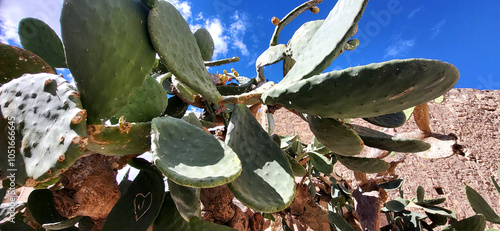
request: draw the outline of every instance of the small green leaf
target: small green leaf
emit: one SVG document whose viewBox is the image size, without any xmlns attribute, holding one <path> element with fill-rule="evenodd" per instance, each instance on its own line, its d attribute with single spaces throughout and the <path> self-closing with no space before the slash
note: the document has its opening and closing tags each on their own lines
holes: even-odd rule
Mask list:
<svg viewBox="0 0 500 231">
<path fill-rule="evenodd" d="M 345 231 L 355 231 L 355 230 L 343 217 L 343 216 L 337 213 L 329 211 L 328 214 L 328 218 L 330 222 L 330 225 L 334 227 L 338 230 Z"/>
<path fill-rule="evenodd" d="M 417 201 L 419 202 L 423 202 L 425 194 L 425 191 L 423 187 L 422 186 L 418 186 L 417 191 Z"/>
<path fill-rule="evenodd" d="M 396 200 L 392 200 L 385 203 L 384 205 L 389 211 L 394 212 L 401 212 L 406 209 L 405 208 L 410 202 L 409 200 L 403 199 L 394 199 Z"/>
<path fill-rule="evenodd" d="M 311 162 L 315 169 L 327 175 L 331 174 L 333 171 L 333 165 L 331 164 L 329 159 L 323 155 L 313 152 L 312 151 L 309 155 Z"/>
<path fill-rule="evenodd" d="M 402 179 L 398 179 L 394 180 L 380 184 L 377 186 L 386 190 L 395 190 L 400 188 L 403 184 L 404 180 Z"/>
<path fill-rule="evenodd" d="M 493 177 L 494 176 L 490 176 L 490 178 L 495 188 L 500 195 L 500 187 L 497 182 Z"/>
<path fill-rule="evenodd" d="M 390 164 L 382 160 L 373 158 L 366 158 L 348 157 L 339 155 L 335 155 L 338 161 L 346 167 L 354 171 L 364 173 L 376 173 L 383 172 L 389 169 L 390 168 Z"/>
<path fill-rule="evenodd" d="M 460 221 L 456 222 L 441 229 L 441 231 L 484 231 L 486 227 L 486 221 L 485 217 L 481 214 L 480 214 L 473 216 Z"/>
<path fill-rule="evenodd" d="M 466 185 L 465 184 L 466 195 L 469 202 L 474 211 L 479 214 L 483 214 L 485 219 L 488 221 L 495 223 L 500 224 L 500 218 L 485 200 L 479 193 L 472 188 Z"/>
</svg>

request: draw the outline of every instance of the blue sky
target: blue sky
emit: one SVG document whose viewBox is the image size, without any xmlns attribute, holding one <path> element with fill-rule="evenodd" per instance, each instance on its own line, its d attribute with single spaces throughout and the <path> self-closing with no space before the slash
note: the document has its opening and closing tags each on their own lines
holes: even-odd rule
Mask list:
<svg viewBox="0 0 500 231">
<path fill-rule="evenodd" d="M 444 0 L 438 1 L 396 0 L 379 1 L 371 0 L 359 24 L 359 32 L 354 37 L 360 39 L 360 45 L 355 51 L 345 52 L 333 62 L 327 71 L 394 59 L 415 58 L 437 59 L 454 64 L 461 71 L 461 78 L 456 87 L 465 88 L 500 89 L 500 67 L 498 61 L 500 30 L 500 1 L 458 1 Z M 304 1 L 298 0 L 248 1 L 238 0 L 170 0 L 181 12 L 193 30 L 200 27 L 207 28 L 214 38 L 216 45 L 215 59 L 240 56 L 241 62 L 216 68 L 209 68 L 210 72 L 228 70 L 234 67 L 241 75 L 252 77 L 256 76 L 254 65 L 256 59 L 268 46 L 274 27 L 269 20 L 274 16 L 281 18 Z M 18 43 L 17 32 L 17 23 L 24 17 L 36 17 L 48 23 L 60 34 L 59 15 L 63 0 L 0 0 L 0 42 Z M 286 43 L 296 29 L 305 22 L 325 18 L 335 4 L 336 0 L 325 0 L 320 6 L 320 13 L 315 15 L 309 12 L 304 13 L 282 31 L 279 43 Z M 282 78 L 281 63 L 266 68 L 266 78 L 276 82 Z"/>
</svg>

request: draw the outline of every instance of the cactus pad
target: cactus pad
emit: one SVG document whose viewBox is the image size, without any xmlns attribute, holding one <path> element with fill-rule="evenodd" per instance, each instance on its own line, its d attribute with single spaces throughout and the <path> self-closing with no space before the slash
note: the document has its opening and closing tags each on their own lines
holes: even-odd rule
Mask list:
<svg viewBox="0 0 500 231">
<path fill-rule="evenodd" d="M 45 189 L 41 189 L 39 190 L 35 190 L 31 192 L 28 198 L 28 207 L 34 219 L 41 225 L 49 223 L 59 222 L 67 219 L 59 214 L 55 206 L 54 199 L 53 195 L 51 190 Z"/>
<path fill-rule="evenodd" d="M 67 57 L 67 63 L 75 79 L 82 97 L 82 103 L 87 110 L 89 123 L 96 124 L 101 124 L 113 116 L 128 103 L 132 93 L 140 89 L 144 80 L 151 70 L 155 62 L 155 52 L 150 41 L 147 29 L 147 7 L 139 0 L 65 0 L 61 15 L 61 23 L 62 35 Z"/>
<path fill-rule="evenodd" d="M 343 165 L 347 168 L 356 172 L 365 173 L 378 173 L 383 172 L 388 170 L 390 166 L 390 164 L 380 159 L 370 158 L 347 157 L 346 156 L 336 155 L 337 160 Z"/>
<path fill-rule="evenodd" d="M 278 45 L 272 46 L 270 47 L 259 56 L 256 61 L 256 69 L 258 76 L 259 81 L 263 82 L 264 80 L 265 82 L 264 71 L 264 66 L 271 65 L 281 61 L 284 58 L 286 47 L 287 49 L 286 45 L 280 44 Z"/>
<path fill-rule="evenodd" d="M 332 151 L 340 155 L 348 156 L 352 156 L 357 155 L 361 152 L 364 146 L 363 141 L 350 127 L 346 125 L 342 122 L 336 119 L 328 118 L 322 118 L 314 116 L 309 116 L 308 119 L 309 126 L 318 141 L 326 147 Z"/>
<path fill-rule="evenodd" d="M 85 131 L 85 120 L 86 112 L 82 109 L 79 95 L 73 87 L 61 76 L 43 73 L 33 75 L 27 74 L 0 87 L 0 125 L 9 125 L 0 132 L 0 167 L 2 180 L 9 174 L 8 169 L 17 168 L 16 182 L 21 185 L 33 186 L 39 182 L 51 180 L 71 166 L 80 156 L 86 144 Z M 15 162 L 10 162 L 8 158 L 8 150 L 15 150 Z M 15 149 L 10 137 L 14 134 L 9 131 L 15 131 Z"/>
<path fill-rule="evenodd" d="M 199 28 L 199 29 L 195 31 L 194 36 L 195 37 L 203 59 L 205 61 L 210 61 L 212 58 L 214 51 L 214 41 L 207 29 L 201 28 Z"/>
<path fill-rule="evenodd" d="M 218 91 L 224 96 L 233 95 L 237 95 L 245 93 L 250 91 L 254 85 L 256 85 L 257 82 L 255 78 L 252 78 L 250 79 L 244 83 L 240 83 L 240 85 L 220 85 L 216 86 Z"/>
<path fill-rule="evenodd" d="M 483 214 L 478 214 L 473 216 L 472 216 L 459 221 L 453 223 L 440 230 L 442 231 L 482 231 L 486 230 L 486 220 Z"/>
<path fill-rule="evenodd" d="M 212 83 L 207 70 L 204 64 L 203 59 L 195 38 L 190 29 L 188 24 L 174 6 L 168 2 L 164 1 L 160 1 L 156 7 L 150 10 L 148 18 L 148 24 L 151 40 L 160 57 L 167 67 L 169 71 L 190 88 L 199 93 L 210 102 L 217 104 L 221 97 L 215 87 Z"/>
<path fill-rule="evenodd" d="M 201 217 L 201 209 L 200 194 L 201 190 L 198 188 L 194 188 L 182 186 L 177 184 L 171 180 L 167 180 L 168 186 L 170 193 L 178 211 L 183 218 L 187 221 L 194 217 Z"/>
<path fill-rule="evenodd" d="M 34 18 L 25 18 L 20 21 L 18 31 L 21 43 L 24 49 L 29 50 L 41 57 L 46 62 L 53 68 L 63 68 L 67 67 L 65 54 L 63 46 L 61 41 L 57 34 L 53 30 L 52 28 L 42 21 Z"/>
<path fill-rule="evenodd" d="M 269 213 L 283 210 L 292 202 L 295 192 L 295 184 L 291 167 L 289 162 L 283 154 L 279 146 L 275 143 L 252 115 L 249 109 L 244 104 L 237 104 L 231 116 L 226 138 L 226 143 L 235 151 L 242 162 L 242 166 L 243 170 L 239 178 L 228 184 L 228 187 L 236 198 L 246 205 L 255 210 Z"/>
<path fill-rule="evenodd" d="M 416 139 L 395 137 L 369 128 L 357 125 L 351 124 L 350 125 L 354 130 L 361 138 L 364 142 L 366 146 L 372 147 L 376 148 L 390 151 L 403 152 L 408 152 L 412 153 L 425 151 L 431 147 L 431 145 L 423 141 Z"/>
<path fill-rule="evenodd" d="M 230 182 L 240 175 L 241 169 L 241 164 L 235 152 L 221 141 L 206 132 L 202 129 L 183 120 L 167 116 L 153 119 L 152 124 L 152 149 L 155 163 L 162 172 L 171 180 L 181 185 L 192 187 L 215 187 Z"/>
<path fill-rule="evenodd" d="M 289 71 L 287 75 L 282 81 L 292 82 L 319 74 L 330 65 L 333 60 L 341 54 L 350 37 L 356 33 L 357 24 L 361 17 L 367 4 L 368 0 L 339 0 L 328 16 L 309 41 L 307 45 L 303 48 L 303 52 L 296 57 L 297 64 Z"/>
<path fill-rule="evenodd" d="M 288 43 L 286 54 L 295 60 L 301 55 L 309 42 L 316 32 L 321 26 L 325 20 L 317 20 L 315 21 L 310 21 L 303 24 L 294 34 Z"/>
<path fill-rule="evenodd" d="M 168 103 L 167 93 L 163 88 L 162 84 L 158 83 L 155 79 L 151 77 L 147 77 L 144 82 L 141 89 L 137 91 L 131 96 L 130 100 L 127 105 L 118 112 L 115 116 L 117 118 L 124 117 L 125 121 L 130 122 L 145 122 L 150 121 L 154 118 L 161 115 L 167 107 Z"/>
<path fill-rule="evenodd" d="M 158 215 L 160 211 L 164 198 L 164 189 L 165 187 L 162 174 L 151 164 L 143 159 L 134 159 L 129 162 L 133 167 L 141 169 L 139 173 L 127 190 L 120 198 L 111 210 L 104 223 L 102 230 L 105 231 L 114 231 L 118 230 L 123 231 L 130 231 L 147 230 L 152 224 Z"/>
<path fill-rule="evenodd" d="M 171 116 L 175 118 L 182 118 L 189 106 L 189 104 L 188 104 L 179 97 L 177 96 L 173 96 L 168 99 L 168 105 L 164 112 L 165 115 L 167 115 Z"/>
<path fill-rule="evenodd" d="M 34 74 L 43 72 L 55 74 L 49 65 L 41 58 L 30 51 L 22 49 L 17 47 L 4 44 L 0 43 L 0 85 L 6 83 L 15 78 L 22 76 L 23 74 L 30 73 Z"/>
<path fill-rule="evenodd" d="M 159 215 L 156 219 L 153 226 L 153 231 L 175 230 L 182 231 L 236 231 L 236 230 L 227 226 L 217 224 L 207 221 L 200 219 L 196 217 L 191 218 L 189 222 L 183 219 L 183 218 L 178 211 L 175 204 L 170 192 L 166 192 L 165 198 Z"/>
<path fill-rule="evenodd" d="M 281 104 L 304 113 L 330 118 L 365 118 L 394 113 L 436 98 L 451 89 L 459 79 L 459 71 L 451 64 L 435 60 L 417 59 L 408 59 L 406 60 L 397 60 L 349 68 L 344 70 L 330 72 L 314 76 L 297 82 L 284 85 L 279 83 L 261 96 L 265 104 Z"/>
<path fill-rule="evenodd" d="M 103 125 L 88 125 L 87 130 L 88 144 L 86 148 L 91 151 L 105 155 L 112 156 L 137 154 L 141 154 L 151 149 L 151 140 L 150 136 L 151 128 L 151 122 L 131 123 L 124 122 L 126 123 L 111 126 Z"/>
<path fill-rule="evenodd" d="M 158 2 L 158 0 L 142 0 L 143 4 L 147 6 L 149 8 L 153 8 L 157 6 Z"/>
<path fill-rule="evenodd" d="M 393 128 L 398 127 L 403 125 L 407 120 L 406 114 L 402 111 L 394 113 L 373 117 L 365 118 L 362 118 L 366 121 L 378 126 L 390 128 Z"/>
</svg>

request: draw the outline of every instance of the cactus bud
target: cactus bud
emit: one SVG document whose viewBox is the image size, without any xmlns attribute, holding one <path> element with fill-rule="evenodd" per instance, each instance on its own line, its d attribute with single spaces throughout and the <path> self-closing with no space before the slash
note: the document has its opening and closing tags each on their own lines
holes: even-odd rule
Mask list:
<svg viewBox="0 0 500 231">
<path fill-rule="evenodd" d="M 276 18 L 278 17 L 273 17 L 271 20 L 272 24 L 276 26 L 278 26 L 280 22 L 280 19 Z"/>
<path fill-rule="evenodd" d="M 223 70 L 223 72 L 226 76 L 228 72 L 227 71 L 227 70 Z"/>
<path fill-rule="evenodd" d="M 315 14 L 319 13 L 320 9 L 318 8 L 320 7 L 314 6 L 310 8 L 310 11 L 314 14 Z"/>
</svg>

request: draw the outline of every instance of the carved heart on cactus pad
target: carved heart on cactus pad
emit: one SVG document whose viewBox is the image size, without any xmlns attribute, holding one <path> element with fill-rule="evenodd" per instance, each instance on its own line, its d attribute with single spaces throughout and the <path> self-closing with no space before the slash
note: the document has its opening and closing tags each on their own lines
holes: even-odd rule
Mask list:
<svg viewBox="0 0 500 231">
<path fill-rule="evenodd" d="M 150 208 L 152 204 L 152 196 L 151 192 L 149 192 L 145 195 L 142 193 L 138 193 L 135 198 L 134 201 L 134 210 L 135 218 L 136 222 L 142 218 L 147 212 Z"/>
</svg>

